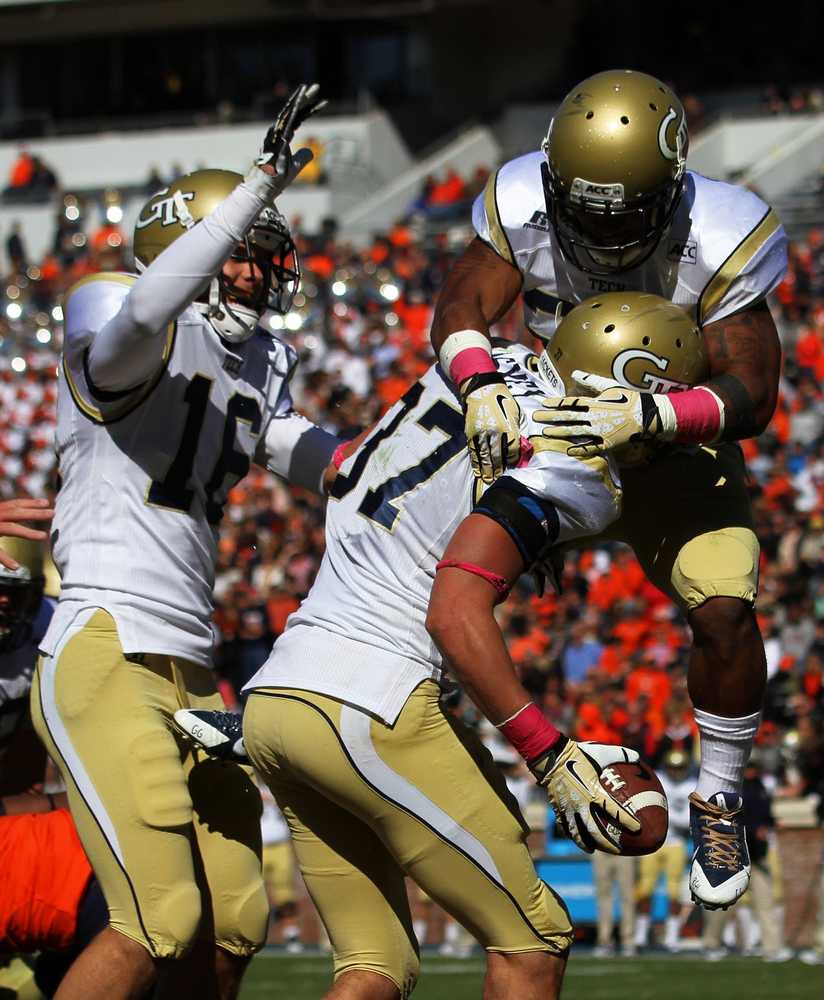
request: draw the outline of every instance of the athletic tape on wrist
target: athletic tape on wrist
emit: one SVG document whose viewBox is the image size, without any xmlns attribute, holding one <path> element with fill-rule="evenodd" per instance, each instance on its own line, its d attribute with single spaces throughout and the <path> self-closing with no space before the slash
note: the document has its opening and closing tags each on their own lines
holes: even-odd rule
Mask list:
<svg viewBox="0 0 824 1000">
<path fill-rule="evenodd" d="M 526 762 L 533 761 L 542 756 L 563 735 L 549 721 L 535 703 L 529 703 L 512 717 L 497 727 Z"/>
<path fill-rule="evenodd" d="M 724 429 L 724 403 L 711 389 L 701 386 L 682 392 L 674 393 L 665 397 L 672 408 L 675 421 L 673 440 L 679 443 L 690 444 L 710 444 L 719 439 Z"/>
<path fill-rule="evenodd" d="M 345 453 L 347 447 L 350 442 L 346 441 L 338 445 L 332 455 L 331 462 L 334 467 L 339 470 L 347 457 Z"/>
<path fill-rule="evenodd" d="M 457 386 L 467 378 L 479 373 L 496 371 L 496 366 L 491 354 L 491 345 L 487 337 L 475 330 L 464 330 L 451 334 L 444 342 L 439 353 L 439 360 L 442 368 L 447 374 Z"/>
</svg>

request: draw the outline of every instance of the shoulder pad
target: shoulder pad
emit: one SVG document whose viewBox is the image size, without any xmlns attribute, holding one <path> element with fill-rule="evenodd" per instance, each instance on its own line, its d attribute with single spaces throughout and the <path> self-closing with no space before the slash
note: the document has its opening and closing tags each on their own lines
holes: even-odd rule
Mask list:
<svg viewBox="0 0 824 1000">
<path fill-rule="evenodd" d="M 64 298 L 65 332 L 67 339 L 72 340 L 98 330 L 119 312 L 123 302 L 137 279 L 137 275 L 113 272 L 102 272 L 85 277 L 78 281 L 68 290 Z"/>
</svg>

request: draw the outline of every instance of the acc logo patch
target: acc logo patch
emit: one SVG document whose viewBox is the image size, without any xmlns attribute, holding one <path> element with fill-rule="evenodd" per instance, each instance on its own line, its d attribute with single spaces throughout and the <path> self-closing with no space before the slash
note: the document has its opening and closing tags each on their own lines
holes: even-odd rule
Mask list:
<svg viewBox="0 0 824 1000">
<path fill-rule="evenodd" d="M 696 265 L 697 263 L 697 242 L 693 241 L 686 241 L 672 240 L 666 257 L 670 260 Z"/>
</svg>

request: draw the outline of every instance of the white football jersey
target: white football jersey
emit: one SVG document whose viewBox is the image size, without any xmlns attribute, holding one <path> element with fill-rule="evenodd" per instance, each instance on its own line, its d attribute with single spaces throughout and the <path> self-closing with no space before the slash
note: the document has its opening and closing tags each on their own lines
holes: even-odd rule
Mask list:
<svg viewBox="0 0 824 1000">
<path fill-rule="evenodd" d="M 439 679 L 441 658 L 424 625 L 436 566 L 457 526 L 472 511 L 474 480 L 467 451 L 462 410 L 455 389 L 435 365 L 386 413 L 357 451 L 343 465 L 333 486 L 327 510 L 326 552 L 313 588 L 298 610 L 292 614 L 268 661 L 245 689 L 279 686 L 307 689 L 342 699 L 393 723 L 411 691 L 425 678 Z M 521 433 L 535 442 L 536 449 L 523 466 L 504 473 L 556 507 L 559 518 L 559 543 L 600 532 L 619 515 L 620 487 L 613 461 L 601 458 L 584 462 L 541 447 L 546 441 L 532 416 L 549 390 L 539 375 L 536 356 L 519 344 L 493 351 L 499 368 L 521 408 Z"/>
<path fill-rule="evenodd" d="M 781 280 L 787 267 L 787 237 L 776 215 L 758 196 L 746 189 L 687 171 L 684 189 L 669 230 L 650 257 L 636 268 L 606 278 L 582 271 L 560 253 L 549 221 L 540 170 L 545 155 L 537 150 L 509 162 L 492 175 L 473 205 L 473 225 L 479 237 L 522 273 L 526 325 L 535 335 L 550 341 L 561 317 L 578 303 L 602 292 L 630 290 L 658 294 L 684 309 L 702 326 L 726 317 L 764 298 Z"/>
<path fill-rule="evenodd" d="M 676 782 L 663 770 L 658 773 L 668 804 L 669 824 L 666 843 L 683 842 L 689 835 L 690 818 L 689 805 L 689 796 L 695 789 L 695 778 L 691 777 Z"/>
<path fill-rule="evenodd" d="M 50 655 L 79 610 L 101 606 L 114 616 L 124 652 L 172 654 L 208 665 L 213 641 L 210 626 L 218 527 L 229 490 L 245 475 L 253 458 L 285 475 L 289 470 L 273 467 L 269 429 L 277 419 L 297 417 L 300 426 L 312 426 L 293 413 L 288 383 L 297 360 L 292 349 L 260 331 L 243 344 L 227 345 L 195 308 L 187 307 L 167 332 L 162 364 L 153 378 L 126 393 L 96 390 L 88 375 L 87 352 L 94 335 L 116 314 L 137 278 L 122 274 L 97 274 L 78 283 L 67 297 L 64 357 L 59 375 L 56 441 L 60 482 L 52 533 L 54 559 L 62 580 L 60 604 L 40 649 Z"/>
</svg>

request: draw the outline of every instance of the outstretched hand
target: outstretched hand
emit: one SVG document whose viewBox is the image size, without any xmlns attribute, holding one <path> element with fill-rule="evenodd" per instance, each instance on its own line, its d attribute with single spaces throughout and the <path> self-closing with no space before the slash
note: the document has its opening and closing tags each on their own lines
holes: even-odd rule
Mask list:
<svg viewBox="0 0 824 1000">
<path fill-rule="evenodd" d="M 35 541 L 45 541 L 49 534 L 43 530 L 32 528 L 21 522 L 32 521 L 50 521 L 54 514 L 54 509 L 48 500 L 23 497 L 0 501 L 0 537 L 17 537 Z M 19 569 L 19 563 L 0 549 L 0 564 L 12 571 Z"/>
</svg>

